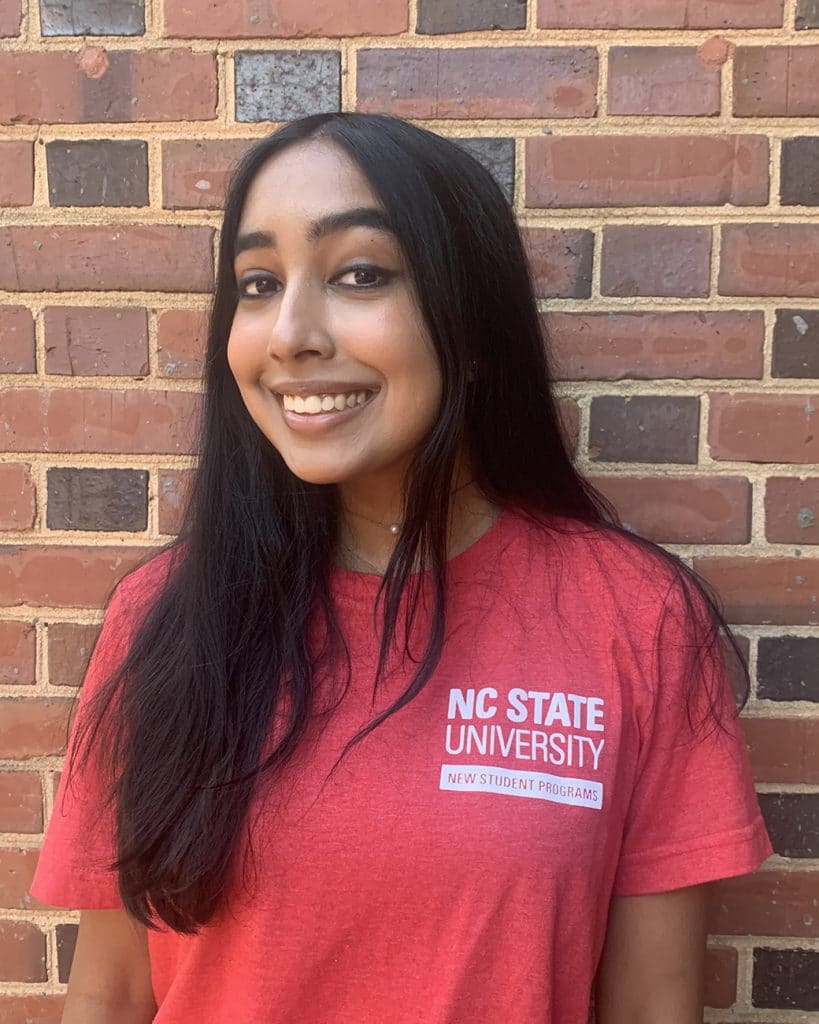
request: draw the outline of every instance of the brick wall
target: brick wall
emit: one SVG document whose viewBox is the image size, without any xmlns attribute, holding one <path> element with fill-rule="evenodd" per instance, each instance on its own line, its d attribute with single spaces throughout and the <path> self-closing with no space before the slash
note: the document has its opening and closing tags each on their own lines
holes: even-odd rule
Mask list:
<svg viewBox="0 0 819 1024">
<path fill-rule="evenodd" d="M 201 314 L 213 277 L 213 249 L 226 171 L 248 143 L 282 119 L 326 109 L 393 111 L 461 140 L 494 171 L 525 227 L 579 462 L 619 507 L 626 523 L 680 552 L 718 586 L 749 650 L 755 685 L 745 721 L 761 798 L 778 855 L 757 876 L 719 885 L 710 904 L 709 1022 L 807 1022 L 819 1007 L 819 608 L 819 384 L 819 3 L 815 0 L 479 0 L 278 0 L 39 0 L 0 0 L 0 588 L 0 1021 L 57 1022 L 75 934 L 76 914 L 43 910 L 26 895 L 64 746 L 66 712 L 98 627 L 104 598 L 121 574 L 174 531 L 190 461 L 202 338 Z"/>
</svg>

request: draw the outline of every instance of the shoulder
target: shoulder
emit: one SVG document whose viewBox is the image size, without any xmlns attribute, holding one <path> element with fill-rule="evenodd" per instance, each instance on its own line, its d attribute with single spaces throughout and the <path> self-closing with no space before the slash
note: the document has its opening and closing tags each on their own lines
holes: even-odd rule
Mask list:
<svg viewBox="0 0 819 1024">
<path fill-rule="evenodd" d="M 517 572 L 523 598 L 534 607 L 559 612 L 563 628 L 590 637 L 608 636 L 612 645 L 653 649 L 658 644 L 681 641 L 708 645 L 714 638 L 716 601 L 696 577 L 676 556 L 621 528 L 602 523 L 586 523 L 572 519 L 507 512 L 504 559 L 510 564 L 504 576 Z"/>
<path fill-rule="evenodd" d="M 598 602 L 610 600 L 634 609 L 647 605 L 654 606 L 670 597 L 678 587 L 684 586 L 688 577 L 681 561 L 654 544 L 619 527 L 604 523 L 589 523 L 564 517 L 538 515 L 533 517 L 514 510 L 508 513 L 508 536 L 524 548 L 533 570 L 543 570 L 551 578 L 557 578 L 565 589 L 587 594 Z"/>
</svg>

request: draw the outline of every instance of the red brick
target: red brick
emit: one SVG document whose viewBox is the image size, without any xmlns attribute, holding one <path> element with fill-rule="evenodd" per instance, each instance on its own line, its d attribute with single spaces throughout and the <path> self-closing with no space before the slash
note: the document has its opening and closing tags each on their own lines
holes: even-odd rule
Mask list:
<svg viewBox="0 0 819 1024">
<path fill-rule="evenodd" d="M 658 46 L 618 47 L 609 50 L 608 113 L 616 115 L 690 115 L 709 116 L 720 112 L 720 70 L 701 60 L 696 47 L 668 47 Z"/>
<path fill-rule="evenodd" d="M 766 45 L 757 47 L 737 46 L 734 59 L 734 115 L 740 117 L 779 116 L 812 117 L 819 115 L 819 90 L 815 87 L 819 76 L 819 45 L 783 46 Z"/>
<path fill-rule="evenodd" d="M 723 226 L 718 290 L 723 295 L 783 296 L 794 297 L 819 297 L 819 224 L 735 224 Z"/>
<path fill-rule="evenodd" d="M 30 312 L 26 307 L 9 305 L 0 307 L 0 373 L 33 373 L 36 367 L 35 360 L 35 340 L 33 320 Z"/>
<path fill-rule="evenodd" d="M 162 142 L 163 206 L 170 209 L 218 209 L 223 206 L 228 180 L 233 169 L 252 144 L 253 140 L 234 139 L 230 140 L 213 139 L 209 140 L 174 140 Z M 234 9 L 221 4 L 219 9 L 228 12 Z"/>
<path fill-rule="evenodd" d="M 43 830 L 43 803 L 40 777 L 36 772 L 24 771 L 0 771 L 0 831 L 37 834 Z"/>
<path fill-rule="evenodd" d="M 538 26 L 544 28 L 670 28 L 675 29 L 780 27 L 783 22 L 783 0 L 690 0 L 686 3 L 670 2 L 666 0 L 538 0 Z"/>
<path fill-rule="evenodd" d="M 819 544 L 819 476 L 802 479 L 791 477 L 775 477 L 768 479 L 766 486 L 765 507 L 766 539 L 771 543 Z"/>
<path fill-rule="evenodd" d="M 255 0 L 233 0 L 229 4 L 218 0 L 179 0 L 165 5 L 165 35 L 169 37 L 230 39 L 235 38 L 285 38 L 315 36 L 332 37 L 400 34 L 408 29 L 408 0 L 380 0 L 377 4 L 367 0 L 348 0 L 344 4 L 306 3 L 301 0 L 280 0 L 274 5 L 261 5 Z"/>
<path fill-rule="evenodd" d="M 53 124 L 184 121 L 209 120 L 216 116 L 217 83 L 215 54 L 195 53 L 184 47 L 167 49 L 107 51 L 97 46 L 88 46 L 79 51 L 43 52 L 0 52 L 0 123 L 49 123 Z"/>
<path fill-rule="evenodd" d="M 730 378 L 761 379 L 763 366 L 764 316 L 761 312 L 612 312 L 598 313 L 576 312 L 552 312 L 544 316 L 549 350 L 553 357 L 553 369 L 558 379 L 583 380 Z"/>
<path fill-rule="evenodd" d="M 20 463 L 8 463 L 0 465 L 0 530 L 26 530 L 33 527 L 36 513 L 36 493 L 28 465 Z"/>
<path fill-rule="evenodd" d="M 191 310 L 168 310 L 160 315 L 158 322 L 158 360 L 160 373 L 168 377 L 184 379 L 201 377 L 206 346 L 207 316 L 205 311 Z"/>
<path fill-rule="evenodd" d="M 709 556 L 695 559 L 695 568 L 707 578 L 721 594 L 729 622 L 740 624 L 816 625 L 819 620 L 819 559 L 775 557 L 766 558 Z"/>
<path fill-rule="evenodd" d="M 776 784 L 819 784 L 819 718 L 781 718 L 743 717 L 743 729 L 749 748 L 754 777 L 757 782 Z"/>
<path fill-rule="evenodd" d="M 194 447 L 193 435 L 199 401 L 198 395 L 187 392 L 135 390 L 133 391 L 99 389 L 10 389 L 0 392 L 0 450 L 14 451 L 173 454 L 190 454 Z"/>
<path fill-rule="evenodd" d="M 0 227 L 0 288 L 37 291 L 46 290 L 65 291 L 78 290 L 110 291 L 156 290 L 164 292 L 210 291 L 213 284 L 212 257 L 212 229 L 198 226 L 102 226 Z"/>
<path fill-rule="evenodd" d="M 33 143 L 25 141 L 0 141 L 0 206 L 24 206 L 33 204 L 34 169 L 33 158 Z"/>
<path fill-rule="evenodd" d="M 358 94 L 357 109 L 366 112 L 389 113 L 408 118 L 466 118 L 593 117 L 596 111 L 597 51 L 592 48 L 521 46 L 515 47 L 440 49 L 366 49 L 359 51 L 357 79 Z"/>
<path fill-rule="evenodd" d="M 719 393 L 710 396 L 709 442 L 713 459 L 759 462 L 787 462 L 812 464 L 819 461 L 819 395 L 789 394 L 737 394 Z"/>
<path fill-rule="evenodd" d="M 44 317 L 46 360 L 46 373 L 66 375 L 122 375 L 143 376 L 148 373 L 148 330 L 146 309 L 84 308 L 57 306 L 45 308 Z"/>
<path fill-rule="evenodd" d="M 0 37 L 11 37 L 20 35 L 22 15 L 21 0 L 4 0 L 0 5 Z M 0 1019 L 4 1019 L 0 1014 Z"/>
<path fill-rule="evenodd" d="M 542 136 L 526 140 L 526 205 L 530 207 L 593 207 L 735 205 L 758 205 L 767 203 L 769 187 L 769 146 L 767 138 L 759 135 L 660 136 L 617 135 L 573 136 Z"/>
<path fill-rule="evenodd" d="M 90 624 L 55 622 L 48 625 L 47 637 L 48 647 L 48 685 L 79 687 L 82 683 L 91 653 L 100 631 L 100 625 Z"/>
<path fill-rule="evenodd" d="M 186 498 L 192 475 L 190 470 L 159 470 L 159 529 L 162 534 L 175 534 L 179 531 Z"/>
<path fill-rule="evenodd" d="M 35 667 L 36 645 L 35 629 L 31 622 L 4 620 L 0 624 L 0 682 L 4 685 L 33 685 L 35 681 Z"/>
<path fill-rule="evenodd" d="M 65 1000 L 64 995 L 0 995 L 0 1019 L 7 1024 L 60 1024 Z"/>
<path fill-rule="evenodd" d="M 59 756 L 65 753 L 68 729 L 75 702 L 67 698 L 0 698 L 0 758 L 24 760 L 44 756 Z"/>
<path fill-rule="evenodd" d="M 659 543 L 689 544 L 724 543 L 747 543 L 750 537 L 751 489 L 749 480 L 739 477 L 681 477 L 625 476 L 592 476 L 592 482 L 616 506 L 622 522 L 637 533 Z"/>
<path fill-rule="evenodd" d="M 577 229 L 529 228 L 524 230 L 523 235 L 536 293 L 539 298 L 588 298 L 591 294 L 594 235 L 590 230 Z"/>
<path fill-rule="evenodd" d="M 28 921 L 0 921 L 0 982 L 43 982 L 47 980 L 46 957 L 46 938 L 41 930 Z"/>
<path fill-rule="evenodd" d="M 705 970 L 705 1006 L 715 1008 L 730 1008 L 736 1000 L 737 990 L 737 969 L 738 955 L 736 949 L 727 947 L 711 947 L 706 951 Z"/>
<path fill-rule="evenodd" d="M 601 258 L 601 294 L 611 296 L 659 296 L 704 297 L 709 293 L 710 284 L 711 228 L 696 226 L 612 225 L 604 228 Z"/>
<path fill-rule="evenodd" d="M 0 909 L 29 909 L 35 905 L 33 899 L 28 893 L 38 858 L 38 851 L 34 849 L 7 849 L 0 849 Z M 2 726 L 0 726 L 0 736 L 2 736 Z"/>
<path fill-rule="evenodd" d="M 755 934 L 768 936 L 819 937 L 819 916 L 816 905 L 816 874 L 809 872 L 782 872 L 761 870 L 753 874 L 718 882 L 709 890 L 709 930 L 712 934 L 731 935 Z"/>
<path fill-rule="evenodd" d="M 152 553 L 151 548 L 55 546 L 0 547 L 0 605 L 13 607 L 22 604 L 68 607 L 102 607 L 116 584 L 124 575 Z"/>
</svg>

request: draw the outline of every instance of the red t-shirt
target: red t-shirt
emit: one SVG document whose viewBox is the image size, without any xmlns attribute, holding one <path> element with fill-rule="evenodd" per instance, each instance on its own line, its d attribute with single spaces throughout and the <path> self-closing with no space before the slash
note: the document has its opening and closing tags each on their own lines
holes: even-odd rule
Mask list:
<svg viewBox="0 0 819 1024">
<path fill-rule="evenodd" d="M 223 910 L 194 938 L 163 930 L 148 935 L 159 1024 L 240 1021 L 244 1024 L 383 1024 L 585 1024 L 611 896 L 655 893 L 752 871 L 771 851 L 750 778 L 746 749 L 736 722 L 692 736 L 682 686 L 695 629 L 665 566 L 624 537 L 582 527 L 547 533 L 509 510 L 478 542 L 451 562 L 451 601 L 443 659 L 422 693 L 354 748 L 330 776 L 345 741 L 404 689 L 411 669 L 395 665 L 373 701 L 372 681 L 378 652 L 371 616 L 378 578 L 339 570 L 331 582 L 352 657 L 352 685 L 334 713 L 309 736 L 283 779 L 274 788 L 262 786 L 251 815 L 253 858 L 237 869 Z M 45 903 L 81 908 L 119 907 L 110 832 L 100 817 L 98 785 L 82 777 L 59 793 L 31 892 Z M 86 681 L 85 696 L 120 657 L 138 609 L 151 601 L 167 564 L 161 557 L 124 581 L 113 601 Z"/>
</svg>

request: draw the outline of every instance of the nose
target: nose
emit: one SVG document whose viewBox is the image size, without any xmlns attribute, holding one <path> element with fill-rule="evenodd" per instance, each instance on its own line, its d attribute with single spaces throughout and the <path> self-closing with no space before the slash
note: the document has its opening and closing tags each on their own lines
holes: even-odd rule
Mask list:
<svg viewBox="0 0 819 1024">
<path fill-rule="evenodd" d="M 274 306 L 275 312 L 268 339 L 268 353 L 271 358 L 281 363 L 313 357 L 323 359 L 331 358 L 336 349 L 327 326 L 322 296 L 309 281 L 294 281 L 285 285 L 279 300 Z"/>
</svg>

